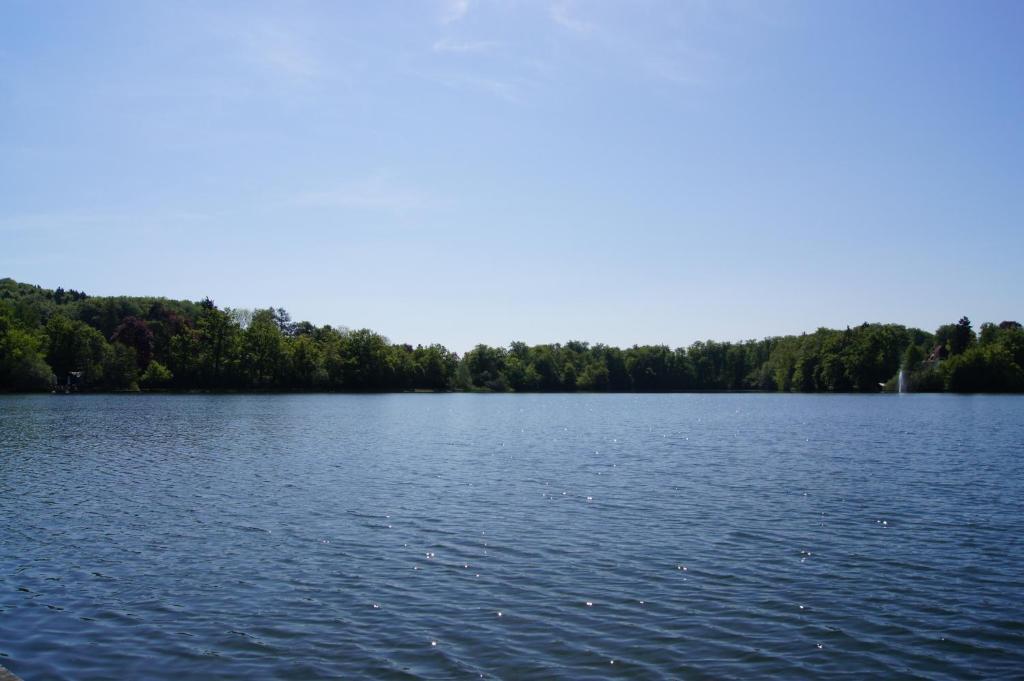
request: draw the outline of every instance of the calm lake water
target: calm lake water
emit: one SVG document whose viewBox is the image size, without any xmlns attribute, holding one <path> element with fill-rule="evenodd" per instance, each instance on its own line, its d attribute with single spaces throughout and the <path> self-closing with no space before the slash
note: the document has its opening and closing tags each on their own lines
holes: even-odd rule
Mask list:
<svg viewBox="0 0 1024 681">
<path fill-rule="evenodd" d="M 30 681 L 35 679 L 596 678 L 864 677 L 1005 678 L 1024 675 L 1024 398 L 995 396 L 599 395 L 402 395 L 368 396 L 0 396 L 0 663 Z"/>
</svg>

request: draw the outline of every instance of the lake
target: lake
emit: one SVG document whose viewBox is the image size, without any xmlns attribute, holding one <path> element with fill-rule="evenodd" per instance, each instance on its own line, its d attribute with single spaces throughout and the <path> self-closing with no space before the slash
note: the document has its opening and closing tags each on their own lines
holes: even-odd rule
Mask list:
<svg viewBox="0 0 1024 681">
<path fill-rule="evenodd" d="M 392 395 L 95 395 L 0 396 L 0 664 L 30 681 L 37 679 L 593 678 L 924 677 L 929 679 L 1019 677 L 1024 665 L 1024 398 L 1010 396 L 689 394 L 653 395 L 396 394 Z"/>
</svg>

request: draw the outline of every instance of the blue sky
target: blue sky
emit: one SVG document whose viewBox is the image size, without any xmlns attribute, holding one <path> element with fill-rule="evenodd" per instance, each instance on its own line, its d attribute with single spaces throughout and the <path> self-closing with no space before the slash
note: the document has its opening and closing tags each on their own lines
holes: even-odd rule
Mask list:
<svg viewBox="0 0 1024 681">
<path fill-rule="evenodd" d="M 101 294 L 154 294 L 198 299 L 208 295 L 223 307 L 285 306 L 298 319 L 376 329 L 398 342 L 442 342 L 460 352 L 479 342 L 587 340 L 621 345 L 662 342 L 676 346 L 707 338 L 734 340 L 874 321 L 907 323 L 930 329 L 968 314 L 974 321 L 1024 319 L 1024 3 L 719 1 L 541 2 L 49 2 L 0 2 L 0 276 Z"/>
</svg>

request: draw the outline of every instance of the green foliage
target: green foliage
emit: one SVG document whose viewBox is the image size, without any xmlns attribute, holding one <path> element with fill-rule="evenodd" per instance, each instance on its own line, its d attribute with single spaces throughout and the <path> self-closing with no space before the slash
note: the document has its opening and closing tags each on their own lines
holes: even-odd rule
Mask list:
<svg viewBox="0 0 1024 681">
<path fill-rule="evenodd" d="M 969 320 L 966 316 L 961 318 L 955 326 L 950 341 L 950 353 L 953 355 L 959 355 L 966 351 L 975 342 L 975 336 Z"/>
<path fill-rule="evenodd" d="M 936 339 L 948 355 L 953 356 L 963 353 L 975 342 L 975 335 L 972 329 L 970 320 L 965 316 L 960 319 L 956 324 L 948 324 L 940 326 L 935 335 Z"/>
<path fill-rule="evenodd" d="M 139 380 L 139 384 L 145 388 L 164 388 L 170 386 L 173 376 L 170 370 L 158 361 L 153 360 L 148 365 Z"/>
<path fill-rule="evenodd" d="M 981 347 L 972 347 L 950 359 L 945 372 L 946 381 L 945 386 L 947 390 L 958 392 L 1019 392 L 1024 390 L 1024 373 L 1008 349 L 1000 345 L 989 345 Z"/>
<path fill-rule="evenodd" d="M 329 370 L 334 386 L 342 389 L 359 391 L 388 390 L 394 388 L 395 368 L 393 358 L 386 338 L 368 329 L 362 329 L 341 335 L 334 354 L 329 359 Z"/>
<path fill-rule="evenodd" d="M 321 389 L 327 386 L 328 376 L 325 365 L 323 351 L 313 340 L 310 335 L 302 335 L 295 339 L 288 352 L 289 360 L 289 383 L 298 389 L 307 390 Z"/>
<path fill-rule="evenodd" d="M 250 385 L 259 388 L 272 388 L 285 369 L 284 338 L 273 309 L 256 311 L 249 326 L 242 335 L 241 350 L 241 366 L 243 374 Z M 212 307 L 209 312 L 217 312 Z"/>
<path fill-rule="evenodd" d="M 81 385 L 85 387 L 103 387 L 105 370 L 111 366 L 111 357 L 115 352 L 113 347 L 100 332 L 81 321 L 73 320 L 61 315 L 55 315 L 49 320 L 44 328 L 48 343 L 46 360 L 56 374 L 58 383 L 64 384 L 72 373 L 81 373 Z"/>
<path fill-rule="evenodd" d="M 119 343 L 114 343 L 111 352 L 106 353 L 104 360 L 104 387 L 116 390 L 138 390 L 138 377 L 137 354 L 135 349 Z"/>
<path fill-rule="evenodd" d="M 76 382 L 83 389 L 167 388 L 181 390 L 307 390 L 392 391 L 396 390 L 591 391 L 775 390 L 813 392 L 878 391 L 904 368 L 911 390 L 1024 391 L 1024 331 L 1016 321 L 982 325 L 976 336 L 966 316 L 931 333 L 894 324 L 866 324 L 842 330 L 820 328 L 814 333 L 732 343 L 701 340 L 684 349 L 654 344 L 623 349 L 578 341 L 533 346 L 514 341 L 507 348 L 478 345 L 461 358 L 441 345 L 417 346 L 395 344 L 369 329 L 353 331 L 293 320 L 282 307 L 258 310 L 220 309 L 209 298 L 196 302 L 147 297 L 91 297 L 72 289 L 49 290 L 0 278 L 0 390 L 41 390 L 81 373 Z"/>
<path fill-rule="evenodd" d="M 604 364 L 596 362 L 587 363 L 577 381 L 577 388 L 580 390 L 594 392 L 604 392 L 609 390 L 610 384 L 610 373 L 608 367 Z"/>
<path fill-rule="evenodd" d="M 231 385 L 239 368 L 242 333 L 248 340 L 248 331 L 242 332 L 234 322 L 229 314 L 214 307 L 204 307 L 196 320 L 195 348 L 198 354 L 196 371 L 204 388 L 221 388 Z M 262 323 L 266 324 L 266 314 L 264 314 Z"/>
<path fill-rule="evenodd" d="M 907 380 L 908 390 L 912 392 L 941 392 L 945 390 L 945 385 L 946 381 L 944 371 L 940 366 L 933 364 L 926 364 L 920 366 L 907 376 Z"/>
<path fill-rule="evenodd" d="M 1024 332 L 1016 322 L 1005 322 L 997 327 L 990 324 L 983 325 L 979 344 L 969 344 L 962 352 L 954 354 L 943 366 L 946 390 L 960 392 L 1024 392 Z"/>
<path fill-rule="evenodd" d="M 42 353 L 45 337 L 32 327 L 26 328 L 22 325 L 12 306 L 0 303 L 0 390 L 34 391 L 45 390 L 51 386 L 53 372 L 46 363 Z"/>
<path fill-rule="evenodd" d="M 911 344 L 907 348 L 903 355 L 901 368 L 909 371 L 915 369 L 925 360 L 926 356 L 923 348 L 919 345 Z"/>
<path fill-rule="evenodd" d="M 443 345 L 434 344 L 424 348 L 420 346 L 415 350 L 413 358 L 415 365 L 419 367 L 419 387 L 437 391 L 444 391 L 452 388 L 457 365 L 459 360 L 457 356 L 446 349 Z"/>
<path fill-rule="evenodd" d="M 505 374 L 507 354 L 503 348 L 494 348 L 481 344 L 467 353 L 463 361 L 467 367 L 471 386 L 478 389 L 501 391 L 509 389 L 509 383 Z M 548 380 L 553 380 L 553 368 L 546 366 Z M 539 380 L 537 386 L 543 388 L 543 380 Z"/>
<path fill-rule="evenodd" d="M 843 330 L 820 329 L 813 334 L 778 339 L 770 353 L 767 363 L 773 371 L 760 373 L 766 384 L 773 375 L 776 388 L 786 391 L 815 392 L 875 392 L 899 371 L 908 346 L 919 341 L 926 343 L 928 336 L 922 331 L 891 324 L 865 324 Z"/>
<path fill-rule="evenodd" d="M 166 356 L 166 364 L 173 375 L 173 387 L 181 389 L 188 389 L 197 387 L 201 384 L 200 337 L 200 333 L 189 327 L 185 327 L 177 334 L 170 338 L 168 350 Z"/>
</svg>

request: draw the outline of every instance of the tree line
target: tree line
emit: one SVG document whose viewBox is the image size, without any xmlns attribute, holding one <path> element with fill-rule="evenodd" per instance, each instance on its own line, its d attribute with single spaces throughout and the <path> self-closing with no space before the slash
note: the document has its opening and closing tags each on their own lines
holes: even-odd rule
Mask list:
<svg viewBox="0 0 1024 681">
<path fill-rule="evenodd" d="M 478 346 L 460 356 L 441 345 L 415 346 L 392 343 L 377 332 L 295 322 L 281 307 L 256 310 L 219 308 L 209 299 L 197 302 L 151 297 L 94 297 L 75 290 L 54 290 L 0 278 L 0 391 L 92 390 L 167 390 L 366 391 L 453 390 L 559 392 L 656 392 L 702 390 L 740 390 L 806 392 L 874 392 L 894 389 L 901 369 L 905 385 L 916 391 L 1024 392 L 1024 331 L 1018 322 L 986 323 L 976 333 L 967 317 L 931 332 L 895 324 L 864 324 L 840 330 L 822 328 L 812 333 L 737 342 L 701 341 L 684 348 L 655 345 L 620 348 L 577 341 L 536 345 L 514 342 L 507 347 Z"/>
</svg>

